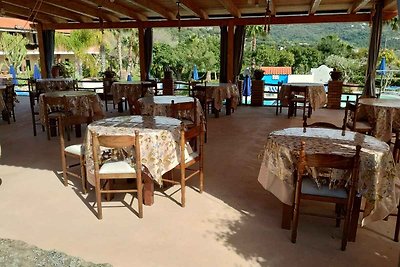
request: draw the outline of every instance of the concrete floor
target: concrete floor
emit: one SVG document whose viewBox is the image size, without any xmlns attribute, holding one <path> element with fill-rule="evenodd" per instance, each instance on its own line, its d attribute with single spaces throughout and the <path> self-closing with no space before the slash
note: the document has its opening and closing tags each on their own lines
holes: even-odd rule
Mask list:
<svg viewBox="0 0 400 267">
<path fill-rule="evenodd" d="M 107 262 L 115 266 L 398 266 L 400 244 L 392 241 L 395 222 L 393 217 L 358 230 L 357 242 L 348 244 L 346 252 L 340 251 L 340 229 L 334 227 L 334 221 L 330 219 L 305 216 L 300 217 L 298 240 L 296 244 L 290 243 L 290 231 L 280 229 L 281 204 L 273 195 L 263 189 L 257 180 L 261 159 L 258 158 L 269 132 L 286 127 L 301 125 L 301 117 L 286 119 L 286 111 L 277 117 L 273 108 L 240 107 L 231 117 L 223 115 L 217 119 L 210 117 L 208 141 L 205 147 L 205 191 L 202 195 L 193 189 L 187 189 L 187 206 L 183 209 L 160 191 L 156 192 L 154 205 L 144 207 L 144 218 L 140 219 L 125 205 L 131 201 L 130 195 L 125 196 L 125 203 L 120 201 L 123 197 L 105 204 L 102 221 L 97 219 L 93 210 L 94 194 L 92 190 L 88 195 L 81 195 L 78 181 L 73 181 L 65 188 L 58 174 L 61 169 L 57 137 L 48 142 L 45 133 L 39 130 L 37 137 L 33 136 L 27 97 L 19 97 L 21 102 L 16 107 L 16 123 L 9 124 L 0 120 L 0 143 L 1 147 L 0 174 L 2 181 L 0 188 L 0 237 L 22 240 L 44 249 L 53 249 L 97 263 Z M 344 111 L 320 109 L 316 111 L 310 121 L 327 120 L 341 125 Z M 176 188 L 169 188 L 167 192 L 172 193 Z M 136 198 L 132 207 L 137 208 Z M 173 196 L 179 200 L 179 192 Z M 193 185 L 197 185 L 197 180 L 192 180 Z M 117 115 L 115 110 L 109 116 Z M 80 141 L 72 137 L 72 142 Z"/>
</svg>

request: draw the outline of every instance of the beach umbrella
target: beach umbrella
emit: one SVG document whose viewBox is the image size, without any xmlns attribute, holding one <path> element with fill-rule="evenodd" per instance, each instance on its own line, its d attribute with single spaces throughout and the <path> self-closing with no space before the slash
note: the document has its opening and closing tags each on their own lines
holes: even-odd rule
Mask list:
<svg viewBox="0 0 400 267">
<path fill-rule="evenodd" d="M 386 73 L 386 58 L 384 57 L 382 57 L 381 62 L 377 71 L 379 75 L 380 74 L 381 75 L 385 75 Z"/>
<path fill-rule="evenodd" d="M 199 78 L 198 74 L 198 70 L 196 65 L 195 63 L 193 70 L 193 78 L 194 80 L 198 80 Z"/>
<path fill-rule="evenodd" d="M 9 73 L 12 77 L 12 83 L 15 85 L 19 84 L 18 83 L 16 77 L 16 71 L 14 67 L 12 66 L 14 65 L 11 65 L 9 71 Z"/>
<path fill-rule="evenodd" d="M 37 65 L 35 64 L 34 66 L 33 77 L 35 80 L 40 79 L 41 79 L 41 74 L 39 69 Z"/>
<path fill-rule="evenodd" d="M 127 81 L 132 81 L 132 77 L 131 74 L 128 74 L 127 79 Z"/>
<path fill-rule="evenodd" d="M 251 81 L 250 76 L 246 75 L 244 78 L 243 85 L 243 96 L 250 96 L 251 94 Z"/>
</svg>

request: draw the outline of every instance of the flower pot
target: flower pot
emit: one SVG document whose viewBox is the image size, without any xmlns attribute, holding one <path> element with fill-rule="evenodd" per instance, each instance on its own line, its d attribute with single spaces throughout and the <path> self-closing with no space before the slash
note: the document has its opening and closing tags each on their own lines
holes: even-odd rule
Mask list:
<svg viewBox="0 0 400 267">
<path fill-rule="evenodd" d="M 57 65 L 53 65 L 55 66 L 52 66 L 51 70 L 51 74 L 53 78 L 55 78 L 60 77 L 61 67 Z"/>
<path fill-rule="evenodd" d="M 342 72 L 334 70 L 335 71 L 331 71 L 330 74 L 332 81 L 336 81 L 341 79 L 342 75 Z"/>
<path fill-rule="evenodd" d="M 172 71 L 164 71 L 164 79 L 172 79 Z"/>
<path fill-rule="evenodd" d="M 255 80 L 262 80 L 262 79 L 264 76 L 264 71 L 262 70 L 255 70 L 254 72 L 254 76 L 253 74 Z"/>
</svg>

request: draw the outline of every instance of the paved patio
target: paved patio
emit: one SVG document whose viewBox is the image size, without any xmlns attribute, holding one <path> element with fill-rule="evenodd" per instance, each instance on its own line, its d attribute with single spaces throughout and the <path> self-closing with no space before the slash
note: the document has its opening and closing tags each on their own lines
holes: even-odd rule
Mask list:
<svg viewBox="0 0 400 267">
<path fill-rule="evenodd" d="M 106 205 L 103 211 L 103 220 L 97 220 L 93 208 L 94 192 L 81 196 L 78 181 L 74 180 L 65 188 L 59 174 L 61 169 L 58 138 L 47 141 L 45 132 L 38 131 L 38 136 L 33 137 L 28 98 L 20 96 L 20 102 L 16 107 L 16 123 L 9 124 L 0 120 L 0 143 L 1 147 L 0 170 L 0 237 L 21 240 L 47 250 L 54 249 L 96 263 L 109 263 L 115 266 L 398 266 L 400 244 L 392 241 L 395 222 L 394 217 L 363 228 L 359 228 L 356 243 L 349 243 L 346 252 L 340 251 L 340 230 L 334 227 L 334 220 L 316 217 L 301 216 L 297 244 L 290 243 L 290 231 L 280 229 L 281 204 L 274 196 L 263 189 L 257 180 L 261 160 L 257 159 L 269 132 L 286 127 L 301 126 L 301 117 L 287 119 L 286 112 L 276 117 L 274 108 L 241 107 L 231 116 L 222 115 L 218 120 L 210 116 L 208 141 L 205 147 L 205 191 L 202 195 L 192 189 L 187 190 L 187 205 L 184 209 L 163 194 L 159 189 L 156 193 L 154 206 L 144 206 L 144 218 L 140 219 L 118 199 Z M 340 126 L 344 111 L 320 109 L 314 113 L 311 122 L 317 120 L 328 120 Z M 124 199 L 129 204 L 132 196 L 128 195 Z M 177 187 L 171 187 L 166 192 L 174 192 Z M 119 115 L 114 111 L 107 116 Z M 179 200 L 179 192 L 173 196 Z M 197 185 L 197 180 L 192 180 L 193 185 Z M 135 198 L 132 208 L 136 209 Z M 80 141 L 73 137 L 72 142 Z"/>
</svg>

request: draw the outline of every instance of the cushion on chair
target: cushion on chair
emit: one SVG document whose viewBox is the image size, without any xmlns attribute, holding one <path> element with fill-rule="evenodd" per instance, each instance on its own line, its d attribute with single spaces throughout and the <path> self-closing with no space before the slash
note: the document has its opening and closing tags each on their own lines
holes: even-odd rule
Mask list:
<svg viewBox="0 0 400 267">
<path fill-rule="evenodd" d="M 80 144 L 74 144 L 76 145 L 72 145 L 65 147 L 65 150 L 63 151 L 76 155 L 84 155 L 84 147 Z"/>
<path fill-rule="evenodd" d="M 188 155 L 186 155 L 185 162 L 186 163 L 187 163 L 194 159 L 198 157 L 200 155 L 196 152 L 193 152 Z"/>
<path fill-rule="evenodd" d="M 190 120 L 184 119 L 181 120 L 186 127 L 190 127 L 194 126 L 194 122 Z"/>
<path fill-rule="evenodd" d="M 343 188 L 333 189 L 329 189 L 329 185 L 321 185 L 320 189 L 314 181 L 314 180 L 307 178 L 303 178 L 302 182 L 302 186 L 301 190 L 302 194 L 307 194 L 312 195 L 329 197 L 342 198 L 347 198 L 347 191 Z"/>
<path fill-rule="evenodd" d="M 131 165 L 125 161 L 117 161 L 113 162 L 107 162 L 103 164 L 100 168 L 99 173 L 102 174 L 107 174 L 114 173 L 118 174 L 127 173 L 136 173 L 136 172 L 135 168 L 131 167 Z"/>
</svg>

